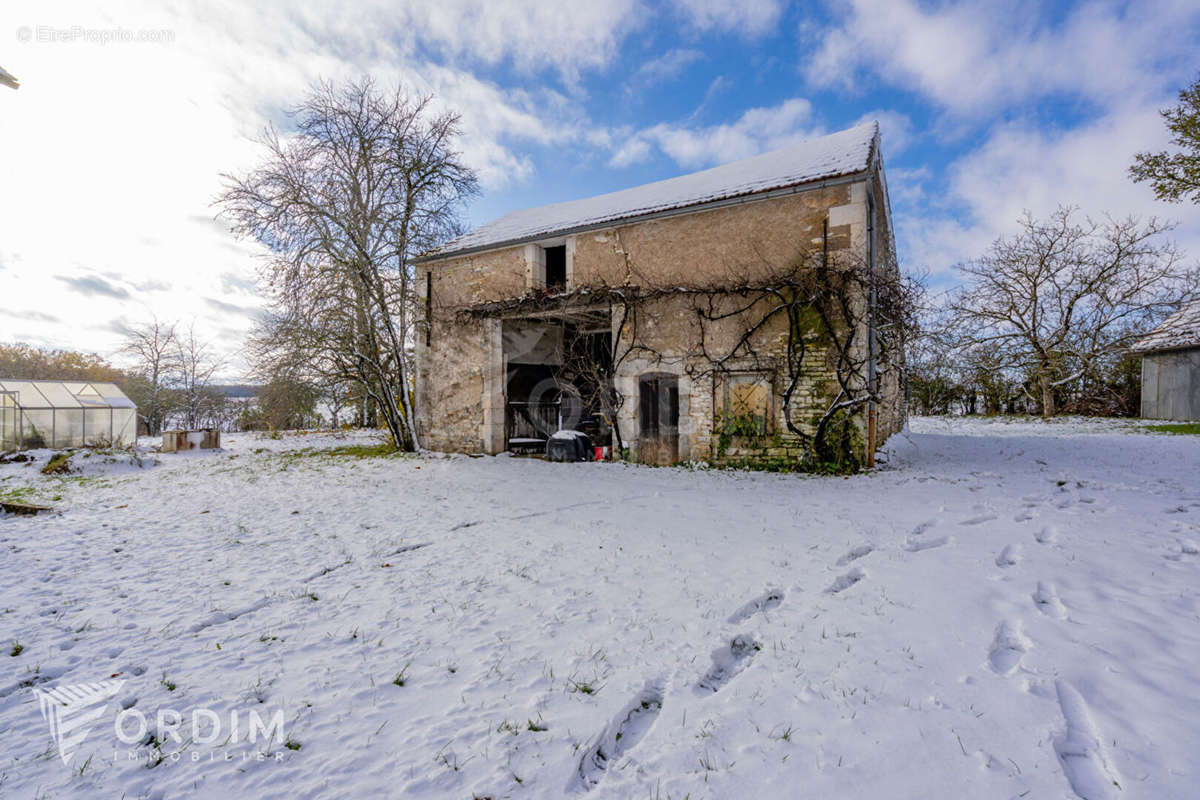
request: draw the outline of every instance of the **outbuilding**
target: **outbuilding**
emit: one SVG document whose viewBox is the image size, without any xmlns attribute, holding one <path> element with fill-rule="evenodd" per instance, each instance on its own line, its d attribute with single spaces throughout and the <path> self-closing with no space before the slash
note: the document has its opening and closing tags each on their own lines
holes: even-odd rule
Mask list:
<svg viewBox="0 0 1200 800">
<path fill-rule="evenodd" d="M 1200 421 L 1200 300 L 1196 300 L 1166 319 L 1163 323 L 1137 342 L 1133 350 L 1142 356 L 1141 416 L 1145 418 L 1190 421 Z"/>
</svg>

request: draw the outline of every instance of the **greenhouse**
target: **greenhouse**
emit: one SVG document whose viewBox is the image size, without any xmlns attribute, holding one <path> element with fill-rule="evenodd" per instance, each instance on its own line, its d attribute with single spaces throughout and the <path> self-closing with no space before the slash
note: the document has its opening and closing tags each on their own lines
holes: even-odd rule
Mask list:
<svg viewBox="0 0 1200 800">
<path fill-rule="evenodd" d="M 122 445 L 134 444 L 137 428 L 136 406 L 115 384 L 99 382 L 0 379 L 0 451 L 19 449 Z"/>
</svg>

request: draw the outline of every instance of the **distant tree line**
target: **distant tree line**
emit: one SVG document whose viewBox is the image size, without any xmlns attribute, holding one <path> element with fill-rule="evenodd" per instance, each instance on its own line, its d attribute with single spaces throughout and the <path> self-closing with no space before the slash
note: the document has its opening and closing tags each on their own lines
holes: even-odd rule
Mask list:
<svg viewBox="0 0 1200 800">
<path fill-rule="evenodd" d="M 0 343 L 0 378 L 36 380 L 65 380 L 111 382 L 121 385 L 128 377 L 126 372 L 113 366 L 98 355 L 65 350 L 41 348 L 23 343 Z"/>
</svg>

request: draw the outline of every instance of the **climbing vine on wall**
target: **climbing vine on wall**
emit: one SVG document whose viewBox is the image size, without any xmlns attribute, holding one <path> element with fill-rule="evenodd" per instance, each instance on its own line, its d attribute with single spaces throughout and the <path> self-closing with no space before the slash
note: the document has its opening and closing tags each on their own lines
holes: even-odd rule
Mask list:
<svg viewBox="0 0 1200 800">
<path fill-rule="evenodd" d="M 714 409 L 713 444 L 722 455 L 734 438 L 765 439 L 785 433 L 800 445 L 799 468 L 818 471 L 851 471 L 859 468 L 864 452 L 862 413 L 870 403 L 882 403 L 885 380 L 897 380 L 903 368 L 904 343 L 915 330 L 917 285 L 893 266 L 875 266 L 840 254 L 836 260 L 817 252 L 780 267 L 760 262 L 730 268 L 723 280 L 657 287 L 642 280 L 634 267 L 626 271 L 627 284 L 585 286 L 571 291 L 533 291 L 519 298 L 458 309 L 461 315 L 477 318 L 537 313 L 541 317 L 582 308 L 608 307 L 612 322 L 611 354 L 592 401 L 610 421 L 617 450 L 624 450 L 626 437 L 619 423 L 619 411 L 627 400 L 611 379 L 629 359 L 675 363 L 695 383 L 749 371 L 776 376 L 771 393 L 777 397 L 784 431 L 768 431 L 755 419 Z M 667 299 L 690 314 L 689 341 L 673 348 L 687 355 L 667 355 L 655 346 L 645 324 Z M 566 363 L 563 372 L 580 374 L 597 365 Z"/>
</svg>

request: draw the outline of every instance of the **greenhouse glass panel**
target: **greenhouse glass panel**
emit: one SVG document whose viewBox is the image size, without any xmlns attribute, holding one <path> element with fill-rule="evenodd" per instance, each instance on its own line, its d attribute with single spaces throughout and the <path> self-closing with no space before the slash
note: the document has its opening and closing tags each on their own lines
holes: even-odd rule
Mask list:
<svg viewBox="0 0 1200 800">
<path fill-rule="evenodd" d="M 108 405 L 115 408 L 123 408 L 136 409 L 135 405 L 115 384 L 109 383 L 93 383 L 92 385 L 97 391 Z"/>
<path fill-rule="evenodd" d="M 113 409 L 107 407 L 99 408 L 88 407 L 83 410 L 83 418 L 84 426 L 83 437 L 86 443 L 90 445 L 106 446 L 111 443 L 113 422 L 112 417 Z"/>
<path fill-rule="evenodd" d="M 52 447 L 54 414 L 52 409 L 29 409 L 21 408 L 20 413 L 20 419 L 22 439 L 21 448 L 43 448 Z"/>
<path fill-rule="evenodd" d="M 26 408 L 46 408 L 50 407 L 49 401 L 39 392 L 33 382 L 25 381 L 2 381 L 5 390 L 16 393 L 18 406 Z"/>
<path fill-rule="evenodd" d="M 18 411 L 15 393 L 5 392 L 0 392 L 0 451 L 6 451 L 16 449 L 19 443 L 18 434 Z"/>
<path fill-rule="evenodd" d="M 56 382 L 38 382 L 35 387 L 46 399 L 51 408 L 77 408 L 81 405 L 77 397 L 64 384 Z"/>
<path fill-rule="evenodd" d="M 131 406 L 126 408 L 117 408 L 113 410 L 113 442 L 130 443 L 136 441 L 137 421 L 136 408 Z"/>
<path fill-rule="evenodd" d="M 86 444 L 84 433 L 84 413 L 82 408 L 59 408 L 54 410 L 53 434 L 51 446 L 55 448 L 64 448 L 82 446 Z"/>
<path fill-rule="evenodd" d="M 58 448 L 82 447 L 94 444 L 130 445 L 136 441 L 136 407 L 115 384 L 77 381 L 37 381 L 0 379 L 0 449 L 53 447 Z"/>
</svg>

